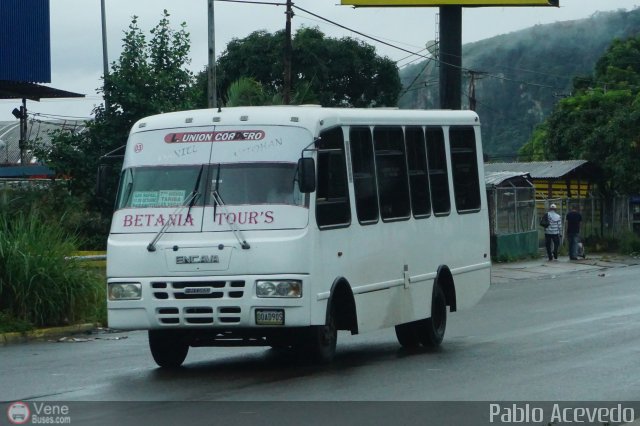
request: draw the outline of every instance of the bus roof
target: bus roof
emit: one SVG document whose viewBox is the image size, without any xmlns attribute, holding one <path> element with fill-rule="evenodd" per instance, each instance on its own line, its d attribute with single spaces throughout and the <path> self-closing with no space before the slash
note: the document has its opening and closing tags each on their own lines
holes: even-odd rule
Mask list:
<svg viewBox="0 0 640 426">
<path fill-rule="evenodd" d="M 132 133 L 144 131 L 173 128 L 221 125 L 228 126 L 253 125 L 290 125 L 304 127 L 314 130 L 319 127 L 326 128 L 341 125 L 473 125 L 479 124 L 479 119 L 476 113 L 472 111 L 390 109 L 380 108 L 326 108 L 313 105 L 306 106 L 270 106 L 236 107 L 182 111 L 162 114 L 147 117 L 140 120 L 133 126 Z"/>
</svg>

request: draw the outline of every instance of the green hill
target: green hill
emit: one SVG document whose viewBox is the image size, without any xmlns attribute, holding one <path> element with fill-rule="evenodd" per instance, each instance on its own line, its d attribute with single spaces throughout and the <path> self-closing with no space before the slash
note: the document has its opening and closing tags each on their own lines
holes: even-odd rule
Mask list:
<svg viewBox="0 0 640 426">
<path fill-rule="evenodd" d="M 598 12 L 587 19 L 535 26 L 527 29 L 464 45 L 463 50 L 463 68 L 481 73 L 476 78 L 476 109 L 483 123 L 484 150 L 492 159 L 507 159 L 515 156 L 519 148 L 528 141 L 534 128 L 543 121 L 559 98 L 571 93 L 573 79 L 580 76 L 591 75 L 596 62 L 615 38 L 625 38 L 640 35 L 640 7 L 630 11 Z M 438 69 L 434 61 L 424 61 L 401 69 L 400 74 L 404 88 L 399 103 L 400 108 L 438 108 Z M 464 72 L 463 77 L 463 108 L 468 108 L 469 72 Z"/>
</svg>

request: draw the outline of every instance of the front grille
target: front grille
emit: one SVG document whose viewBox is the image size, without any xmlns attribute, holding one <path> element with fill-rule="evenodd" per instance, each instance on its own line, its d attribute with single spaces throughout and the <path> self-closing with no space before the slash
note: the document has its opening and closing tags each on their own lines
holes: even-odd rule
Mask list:
<svg viewBox="0 0 640 426">
<path fill-rule="evenodd" d="M 228 325 L 237 324 L 241 322 L 242 309 L 238 306 L 229 304 L 230 300 L 243 298 L 245 291 L 245 281 L 239 280 L 212 280 L 208 281 L 161 281 L 151 282 L 151 291 L 154 299 L 163 301 L 167 307 L 157 308 L 156 317 L 159 324 L 169 326 L 191 325 L 195 326 Z M 172 301 L 181 301 L 180 307 L 172 307 Z M 207 304 L 207 299 L 219 306 L 202 306 Z"/>
<path fill-rule="evenodd" d="M 171 300 L 169 299 L 182 300 L 213 299 L 223 299 L 227 298 L 234 299 L 242 298 L 244 296 L 245 282 L 240 280 L 226 281 L 216 280 L 214 281 L 186 281 L 164 282 L 152 282 L 151 285 L 153 297 L 159 300 Z"/>
<path fill-rule="evenodd" d="M 175 307 L 170 307 L 158 308 L 156 311 L 156 316 L 160 324 L 170 326 L 183 324 L 186 325 L 212 325 L 217 323 L 226 325 L 240 323 L 242 310 L 237 306 L 223 306 L 215 309 L 208 306 L 190 306 L 182 308 L 182 311 Z"/>
<path fill-rule="evenodd" d="M 170 325 L 174 325 L 179 324 L 179 310 L 176 308 L 158 308 L 156 314 L 159 322 L 163 324 Z"/>
<path fill-rule="evenodd" d="M 189 324 L 213 324 L 214 320 L 213 315 L 213 308 L 209 307 L 189 307 L 183 309 L 185 322 Z"/>
</svg>

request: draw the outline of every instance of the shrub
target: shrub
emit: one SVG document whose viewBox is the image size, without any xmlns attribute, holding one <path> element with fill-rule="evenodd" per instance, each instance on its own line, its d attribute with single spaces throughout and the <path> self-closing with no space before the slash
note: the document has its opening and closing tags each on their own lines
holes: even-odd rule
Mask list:
<svg viewBox="0 0 640 426">
<path fill-rule="evenodd" d="M 15 332 L 27 332 L 32 330 L 34 326 L 30 322 L 14 318 L 9 312 L 4 311 L 0 311 L 0 333 Z"/>
<path fill-rule="evenodd" d="M 592 235 L 584 239 L 585 249 L 587 253 L 610 252 L 617 252 L 619 249 L 619 241 L 617 238 L 604 236 Z"/>
<path fill-rule="evenodd" d="M 104 277 L 95 269 L 83 267 L 80 262 L 68 258 L 77 248 L 77 238 L 60 227 L 53 225 L 51 221 L 44 220 L 39 213 L 28 214 L 0 215 L 0 311 L 5 311 L 7 316 L 39 326 L 46 325 L 59 325 L 94 319 L 104 311 L 105 298 Z"/>
<path fill-rule="evenodd" d="M 10 217 L 21 215 L 38 214 L 41 219 L 64 229 L 67 233 L 76 235 L 78 243 L 84 250 L 104 250 L 109 230 L 110 219 L 102 216 L 99 212 L 94 210 L 87 201 L 79 197 L 71 195 L 67 189 L 64 181 L 55 181 L 28 185 L 16 188 L 6 188 L 0 189 L 0 215 Z"/>
<path fill-rule="evenodd" d="M 626 232 L 619 235 L 619 251 L 623 254 L 640 254 L 640 237 L 632 232 Z"/>
</svg>

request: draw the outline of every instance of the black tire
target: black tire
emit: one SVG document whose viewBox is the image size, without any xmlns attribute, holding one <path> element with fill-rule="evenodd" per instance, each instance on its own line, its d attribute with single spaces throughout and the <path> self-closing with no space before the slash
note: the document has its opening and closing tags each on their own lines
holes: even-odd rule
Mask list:
<svg viewBox="0 0 640 426">
<path fill-rule="evenodd" d="M 401 324 L 395 326 L 395 330 L 397 339 L 401 346 L 408 349 L 414 349 L 420 346 L 420 341 L 419 332 L 417 328 L 417 322 L 411 322 L 409 323 Z"/>
<path fill-rule="evenodd" d="M 427 348 L 434 348 L 439 346 L 442 342 L 446 331 L 447 311 L 446 297 L 441 287 L 436 282 L 433 288 L 431 308 L 431 317 L 427 319 L 419 321 L 420 324 L 419 329 L 420 330 L 419 335 L 420 343 Z"/>
<path fill-rule="evenodd" d="M 337 328 L 333 308 L 330 308 L 327 313 L 326 324 L 322 326 L 311 326 L 304 345 L 304 349 L 307 354 L 314 361 L 318 363 L 325 364 L 332 362 L 335 356 L 337 341 Z"/>
<path fill-rule="evenodd" d="M 181 334 L 172 331 L 158 330 L 149 330 L 148 334 L 149 344 L 152 356 L 157 365 L 163 368 L 177 368 L 181 366 L 188 354 L 189 346 L 184 340 Z"/>
</svg>

